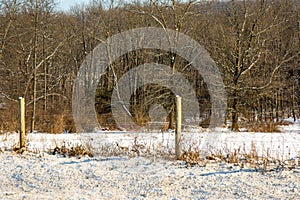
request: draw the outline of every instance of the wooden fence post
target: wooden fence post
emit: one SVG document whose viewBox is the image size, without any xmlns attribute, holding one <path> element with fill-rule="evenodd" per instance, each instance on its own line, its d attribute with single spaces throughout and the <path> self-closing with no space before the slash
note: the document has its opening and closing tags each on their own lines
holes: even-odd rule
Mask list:
<svg viewBox="0 0 300 200">
<path fill-rule="evenodd" d="M 19 106 L 20 110 L 19 114 L 20 126 L 20 148 L 21 150 L 24 146 L 25 148 L 25 101 L 23 97 L 19 97 Z"/>
<path fill-rule="evenodd" d="M 181 97 L 177 95 L 176 96 L 176 122 L 175 139 L 175 153 L 177 161 L 179 158 L 180 160 L 181 152 L 181 122 L 182 118 L 181 105 Z"/>
</svg>

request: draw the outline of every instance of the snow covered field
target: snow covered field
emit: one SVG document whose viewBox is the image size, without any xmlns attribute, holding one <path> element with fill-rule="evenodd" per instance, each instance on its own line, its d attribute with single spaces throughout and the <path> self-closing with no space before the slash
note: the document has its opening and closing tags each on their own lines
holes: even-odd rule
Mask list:
<svg viewBox="0 0 300 200">
<path fill-rule="evenodd" d="M 183 162 L 179 162 L 163 160 L 154 160 L 140 157 L 130 158 L 121 157 L 99 158 L 58 158 L 55 156 L 46 156 L 41 158 L 34 156 L 24 155 L 13 155 L 5 153 L 0 156 L 1 179 L 0 194 L 0 199 L 218 199 L 300 199 L 300 183 L 299 178 L 300 174 L 300 170 L 295 169 L 290 171 L 276 171 L 263 174 L 250 168 L 241 168 L 233 165 L 221 163 L 209 164 L 204 167 L 199 166 L 195 167 L 187 167 Z"/>
<path fill-rule="evenodd" d="M 69 134 L 50 134 L 34 133 L 28 135 L 28 151 L 20 155 L 13 152 L 12 147 L 18 143 L 18 134 L 8 134 L 0 135 L 0 199 L 218 199 L 300 199 L 300 131 L 299 122 L 283 128 L 284 133 L 251 133 L 247 132 L 233 133 L 225 129 L 221 129 L 210 132 L 200 133 L 196 131 L 183 134 L 183 148 L 197 150 L 205 138 L 205 134 L 219 134 L 218 141 L 213 148 L 208 150 L 212 153 L 221 151 L 225 154 L 233 151 L 250 152 L 254 146 L 259 156 L 267 156 L 287 162 L 291 160 L 299 164 L 290 169 L 276 168 L 266 173 L 252 166 L 226 163 L 213 160 L 205 162 L 201 165 L 191 167 L 182 161 L 175 161 L 171 155 L 174 153 L 174 133 L 148 133 L 141 134 L 119 133 Z M 95 152 L 95 156 L 91 158 L 86 156 L 80 158 L 72 157 L 64 157 L 60 155 L 51 155 L 47 153 L 56 146 L 74 146 L 83 144 Z M 103 151 L 116 153 L 122 148 L 123 155 L 103 156 Z"/>
</svg>

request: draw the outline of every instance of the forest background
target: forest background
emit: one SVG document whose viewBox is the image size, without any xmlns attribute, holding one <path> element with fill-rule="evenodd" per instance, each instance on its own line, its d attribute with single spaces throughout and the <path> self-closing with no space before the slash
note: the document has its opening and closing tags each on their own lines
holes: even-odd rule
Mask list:
<svg viewBox="0 0 300 200">
<path fill-rule="evenodd" d="M 300 0 L 246 0 L 225 2 L 221 1 L 200 1 L 156 0 L 127 2 L 129 1 L 92 1 L 88 4 L 72 7 L 67 13 L 57 10 L 57 2 L 52 0 L 0 0 L 0 6 L 0 98 L 0 131 L 18 131 L 18 97 L 24 97 L 26 101 L 26 120 L 28 131 L 38 130 L 42 132 L 59 133 L 64 131 L 75 132 L 72 116 L 72 87 L 78 71 L 85 57 L 99 44 L 115 34 L 128 30 L 141 27 L 157 27 L 178 30 L 199 42 L 210 54 L 220 71 L 225 85 L 228 103 L 225 124 L 229 124 L 232 130 L 238 131 L 242 126 L 252 130 L 275 131 L 274 127 L 287 117 L 299 118 L 300 104 L 300 61 L 299 57 L 300 37 Z M 100 124 L 112 130 L 118 128 L 112 116 L 110 102 L 113 89 L 118 80 L 129 70 L 144 63 L 156 62 L 174 68 L 186 77 L 195 90 L 199 103 L 201 115 L 198 126 L 208 127 L 211 109 L 209 92 L 200 74 L 181 57 L 173 53 L 155 49 L 144 49 L 129 52 L 108 66 L 106 73 L 100 78 L 95 98 L 96 102 L 95 106 Z M 147 85 L 133 93 L 130 111 L 136 122 L 143 125 L 149 122 L 149 107 L 157 101 L 166 109 L 168 126 L 163 129 L 174 128 L 174 96 L 170 90 L 159 85 Z"/>
</svg>

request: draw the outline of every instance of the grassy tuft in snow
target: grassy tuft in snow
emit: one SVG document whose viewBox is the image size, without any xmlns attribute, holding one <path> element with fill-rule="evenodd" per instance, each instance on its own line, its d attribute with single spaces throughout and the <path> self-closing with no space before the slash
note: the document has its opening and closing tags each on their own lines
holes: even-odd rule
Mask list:
<svg viewBox="0 0 300 200">
<path fill-rule="evenodd" d="M 77 157 L 86 156 L 93 157 L 93 154 L 89 149 L 82 145 L 78 145 L 73 147 L 68 147 L 64 144 L 61 146 L 56 146 L 50 153 L 54 155 L 58 155 L 57 154 L 61 155 L 65 157 Z"/>
</svg>

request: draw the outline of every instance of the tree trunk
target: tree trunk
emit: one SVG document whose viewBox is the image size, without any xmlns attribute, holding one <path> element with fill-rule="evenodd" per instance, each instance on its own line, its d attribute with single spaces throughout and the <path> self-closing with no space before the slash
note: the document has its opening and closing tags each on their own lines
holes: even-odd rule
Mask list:
<svg viewBox="0 0 300 200">
<path fill-rule="evenodd" d="M 36 106 L 37 88 L 37 36 L 38 16 L 38 0 L 36 0 L 35 14 L 34 37 L 34 59 L 33 68 L 34 66 L 33 73 L 33 97 L 32 114 L 31 123 L 31 127 L 30 131 L 33 132 L 35 128 L 35 124 Z"/>
<path fill-rule="evenodd" d="M 238 98 L 237 91 L 236 88 L 233 94 L 233 98 L 232 111 L 232 125 L 231 127 L 232 131 L 239 131 L 238 118 L 238 108 L 237 110 Z"/>
<path fill-rule="evenodd" d="M 292 91 L 293 89 L 292 94 L 292 113 L 294 122 L 296 122 L 296 118 L 295 107 L 295 87 L 293 83 L 293 86 Z"/>
</svg>

